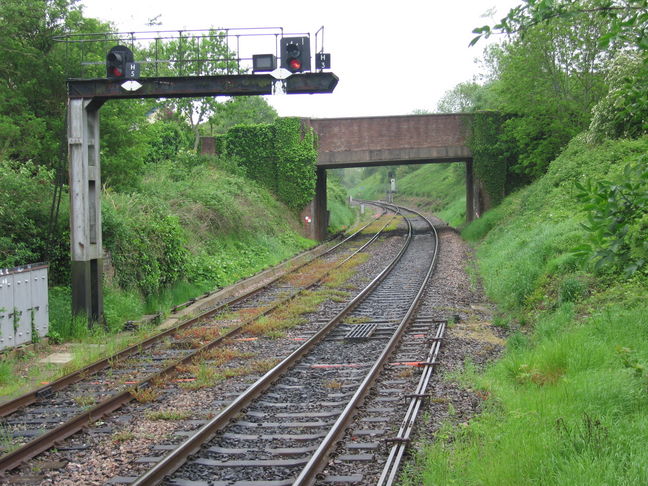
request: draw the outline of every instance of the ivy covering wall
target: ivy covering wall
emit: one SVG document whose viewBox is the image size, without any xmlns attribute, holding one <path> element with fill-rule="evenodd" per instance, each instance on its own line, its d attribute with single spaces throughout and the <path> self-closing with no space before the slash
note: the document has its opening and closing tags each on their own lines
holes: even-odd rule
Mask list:
<svg viewBox="0 0 648 486">
<path fill-rule="evenodd" d="M 492 206 L 498 205 L 509 192 L 516 186 L 516 182 L 508 169 L 512 161 L 516 160 L 515 147 L 503 137 L 503 124 L 511 117 L 496 111 L 483 111 L 472 114 L 471 133 L 468 143 L 473 155 L 473 168 L 475 177 L 481 182 L 482 186 L 487 193 Z"/>
<path fill-rule="evenodd" d="M 303 209 L 313 198 L 315 194 L 316 173 L 315 168 L 317 153 L 315 145 L 315 135 L 312 128 L 303 126 L 299 118 L 279 118 L 273 124 L 239 125 L 233 127 L 224 135 L 217 138 L 217 149 L 220 154 L 235 158 L 245 170 L 248 177 L 260 183 L 271 191 L 290 208 L 297 212 Z"/>
</svg>

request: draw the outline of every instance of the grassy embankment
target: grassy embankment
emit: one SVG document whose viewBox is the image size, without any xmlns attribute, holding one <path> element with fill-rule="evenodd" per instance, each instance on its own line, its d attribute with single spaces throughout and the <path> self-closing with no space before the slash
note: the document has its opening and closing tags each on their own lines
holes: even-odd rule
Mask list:
<svg viewBox="0 0 648 486">
<path fill-rule="evenodd" d="M 347 230 L 353 226 L 357 221 L 358 217 L 357 209 L 349 205 L 347 192 L 336 177 L 329 177 L 327 181 L 327 208 L 329 212 L 329 226 L 328 228 L 330 233 L 342 232 Z"/>
<path fill-rule="evenodd" d="M 395 197 L 395 201 L 411 207 L 434 213 L 443 220 L 454 226 L 460 226 L 465 220 L 465 165 L 460 163 L 450 164 L 431 164 L 419 166 L 410 166 L 404 171 L 397 171 L 396 177 L 397 193 Z M 350 194 L 355 197 L 367 199 L 380 199 L 385 200 L 387 187 L 386 169 L 382 169 L 361 181 L 357 186 L 349 190 Z"/>
<path fill-rule="evenodd" d="M 118 332 L 126 321 L 159 311 L 168 312 L 171 307 L 207 291 L 223 287 L 286 259 L 316 243 L 299 235 L 298 218 L 266 190 L 244 176 L 236 166 L 224 160 L 200 160 L 194 156 L 187 159 L 150 165 L 134 192 L 104 191 L 102 204 L 104 245 L 110 253 L 116 272 L 104 280 L 106 327 L 98 326 L 88 331 L 85 319 L 71 317 L 70 287 L 57 286 L 50 289 L 50 336 L 55 341 L 71 341 L 67 348 L 75 352 L 75 360 L 69 367 L 77 367 L 142 337 L 142 333 L 151 332 L 150 328 L 129 336 L 105 336 Z M 5 359 L 0 362 L 0 395 L 11 395 L 35 380 L 45 379 L 62 372 L 54 365 L 37 363 L 25 368 L 31 359 L 29 354 L 21 359 Z M 16 185 L 42 187 L 28 175 L 16 181 Z M 67 221 L 67 194 L 64 194 L 61 221 Z M 42 212 L 48 211 L 50 195 L 43 192 Z"/>
<path fill-rule="evenodd" d="M 552 164 L 547 174 L 534 184 L 508 197 L 503 204 L 466 228 L 463 237 L 477 244 L 480 271 L 488 294 L 498 305 L 500 314 L 495 323 L 512 328 L 504 357 L 482 372 L 467 362 L 463 374 L 451 377 L 489 397 L 483 401 L 483 412 L 466 424 L 443 424 L 435 443 L 422 446 L 403 484 L 521 485 L 526 484 L 561 485 L 648 484 L 648 374 L 648 277 L 638 272 L 629 278 L 614 272 L 594 271 L 591 264 L 575 256 L 572 249 L 586 240 L 584 207 L 576 198 L 575 181 L 622 178 L 622 165 L 648 152 L 648 140 L 608 142 L 594 147 L 577 137 Z"/>
<path fill-rule="evenodd" d="M 205 291 L 223 287 L 281 261 L 315 243 L 298 235 L 297 218 L 286 207 L 276 201 L 268 191 L 246 178 L 213 162 L 185 166 L 170 162 L 155 165 L 144 176 L 137 193 L 105 192 L 103 197 L 104 241 L 117 268 L 115 276 L 107 282 L 105 312 L 109 327 L 119 326 L 127 314 L 133 316 L 165 310 Z M 67 320 L 65 312 L 53 316 L 53 326 L 56 330 L 61 314 Z M 62 308 L 68 308 L 66 301 Z"/>
</svg>

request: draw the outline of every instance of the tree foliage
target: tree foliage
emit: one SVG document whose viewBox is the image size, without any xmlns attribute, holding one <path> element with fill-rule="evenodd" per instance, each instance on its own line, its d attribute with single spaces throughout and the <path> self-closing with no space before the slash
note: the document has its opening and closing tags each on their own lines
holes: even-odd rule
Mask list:
<svg viewBox="0 0 648 486">
<path fill-rule="evenodd" d="M 478 34 L 471 42 L 472 46 L 482 38 L 487 38 L 494 33 L 526 35 L 529 30 L 538 25 L 550 23 L 557 19 L 563 19 L 569 21 L 573 26 L 598 16 L 607 26 L 607 30 L 597 37 L 600 47 L 605 48 L 615 43 L 627 46 L 633 46 L 642 50 L 648 49 L 648 32 L 646 28 L 648 24 L 648 0 L 590 0 L 584 1 L 562 0 L 523 0 L 521 4 L 510 10 L 506 16 L 493 26 L 487 25 L 474 29 L 473 33 Z"/>
<path fill-rule="evenodd" d="M 648 69 L 646 54 L 646 33 L 648 22 L 648 0 L 524 0 L 494 26 L 485 25 L 474 30 L 477 35 L 471 44 L 496 33 L 507 35 L 506 40 L 499 45 L 487 49 L 485 62 L 492 74 L 483 88 L 485 104 L 481 108 L 493 109 L 512 115 L 504 123 L 500 137 L 517 148 L 517 160 L 508 169 L 531 181 L 544 174 L 549 163 L 575 134 L 591 128 L 593 138 L 631 136 L 648 133 L 648 100 L 645 85 Z"/>
<path fill-rule="evenodd" d="M 165 60 L 169 62 L 159 64 L 157 76 L 182 76 L 215 75 L 228 73 L 237 70 L 238 66 L 235 60 L 236 56 L 229 50 L 226 38 L 217 31 L 213 30 L 200 36 L 181 37 L 167 41 L 154 43 L 146 54 L 150 59 Z M 218 111 L 219 104 L 215 97 L 203 97 L 199 98 L 187 98 L 169 99 L 163 104 L 183 118 L 194 134 L 194 150 L 197 150 L 200 136 L 200 126 L 204 123 Z"/>
<path fill-rule="evenodd" d="M 639 161 L 626 165 L 621 177 L 613 180 L 587 181 L 583 183 L 576 182 L 577 199 L 584 203 L 584 209 L 587 213 L 587 223 L 583 225 L 589 236 L 589 242 L 577 248 L 578 252 L 591 258 L 599 269 L 607 267 L 617 270 L 623 270 L 627 274 L 632 274 L 638 271 L 646 272 L 648 265 L 648 157 L 643 156 Z"/>
<path fill-rule="evenodd" d="M 7 161 L 0 161 L 0 235 L 0 268 L 17 266 L 49 259 L 51 266 L 51 279 L 55 282 L 63 282 L 68 274 L 69 260 L 69 232 L 66 220 L 58 221 L 54 228 L 54 237 L 50 241 L 46 230 L 49 224 L 51 197 L 50 189 L 54 175 L 54 171 L 43 166 L 38 166 L 31 162 Z"/>
<path fill-rule="evenodd" d="M 599 140 L 605 137 L 612 138 L 634 138 L 648 133 L 648 90 L 644 87 L 648 76 L 648 63 L 645 55 L 642 56 L 640 52 L 622 51 L 617 56 L 611 65 L 606 79 L 609 87 L 608 93 L 593 109 L 593 115 L 590 127 L 590 139 Z"/>
<path fill-rule="evenodd" d="M 234 97 L 229 99 L 223 103 L 219 103 L 214 114 L 210 117 L 207 125 L 209 128 L 209 135 L 226 133 L 231 128 L 236 125 L 271 124 L 277 119 L 277 113 L 275 109 L 267 103 L 265 99 L 259 96 L 244 96 L 240 97 Z"/>
<path fill-rule="evenodd" d="M 65 104 L 65 84 L 61 66 L 57 61 L 56 44 L 53 37 L 64 32 L 72 21 L 72 13 L 76 8 L 72 0 L 3 0 L 0 4 L 0 157 L 8 157 L 23 160 L 33 159 L 44 164 L 54 165 L 53 159 L 60 157 L 60 141 L 63 125 L 62 115 Z"/>
<path fill-rule="evenodd" d="M 168 160 L 172 160 L 177 156 L 180 151 L 190 149 L 193 144 L 192 134 L 186 125 L 183 121 L 172 118 L 158 120 L 150 124 L 147 129 L 148 149 L 146 157 L 147 162 L 156 163 Z"/>
<path fill-rule="evenodd" d="M 149 132 L 150 128 L 146 116 L 152 105 L 150 100 L 110 100 L 101 109 L 101 140 L 100 149 L 102 169 L 102 182 L 110 187 L 123 190 L 135 189 L 140 178 L 150 150 L 149 146 L 150 140 Z"/>
<path fill-rule="evenodd" d="M 486 108 L 483 99 L 485 88 L 476 82 L 463 82 L 458 84 L 450 90 L 446 91 L 438 102 L 436 111 L 440 113 L 455 113 L 472 112 L 478 109 Z"/>
<path fill-rule="evenodd" d="M 551 23 L 538 25 L 528 29 L 525 36 L 516 38 L 489 49 L 487 60 L 494 75 L 488 87 L 488 108 L 514 115 L 505 122 L 502 136 L 518 147 L 518 161 L 511 165 L 511 170 L 531 181 L 544 173 L 550 161 L 556 157 L 572 137 L 588 127 L 593 107 L 605 93 L 604 68 L 610 56 L 608 52 L 600 49 L 595 39 L 605 29 L 605 25 L 596 19 L 574 26 L 564 19 L 556 19 Z"/>
</svg>

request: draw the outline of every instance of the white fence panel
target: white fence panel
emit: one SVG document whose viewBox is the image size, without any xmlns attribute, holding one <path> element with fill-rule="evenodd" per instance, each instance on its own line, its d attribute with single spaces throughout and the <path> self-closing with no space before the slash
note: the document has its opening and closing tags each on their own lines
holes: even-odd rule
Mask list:
<svg viewBox="0 0 648 486">
<path fill-rule="evenodd" d="M 49 319 L 47 273 L 48 268 L 47 264 L 32 264 L 26 266 L 0 270 L 0 350 L 32 342 L 47 335 Z"/>
<path fill-rule="evenodd" d="M 30 271 L 18 271 L 14 275 L 14 310 L 15 316 L 14 320 L 15 338 L 15 345 L 19 345 L 31 342 L 32 337 L 31 324 L 31 286 Z"/>
<path fill-rule="evenodd" d="M 13 288 L 14 276 L 5 274 L 0 271 L 0 350 L 9 347 L 15 346 L 13 320 L 14 301 L 13 294 Z"/>
<path fill-rule="evenodd" d="M 49 328 L 48 284 L 48 269 L 46 267 L 32 270 L 31 274 L 32 286 L 32 305 L 34 309 L 34 316 L 35 328 L 39 337 L 43 337 L 47 335 Z"/>
</svg>

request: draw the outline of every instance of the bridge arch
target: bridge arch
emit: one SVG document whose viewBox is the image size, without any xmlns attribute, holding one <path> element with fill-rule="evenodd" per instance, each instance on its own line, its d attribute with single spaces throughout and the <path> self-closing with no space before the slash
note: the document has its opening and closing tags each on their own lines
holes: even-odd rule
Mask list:
<svg viewBox="0 0 648 486">
<path fill-rule="evenodd" d="M 471 114 L 428 114 L 424 115 L 382 116 L 373 117 L 304 119 L 304 124 L 312 128 L 317 135 L 318 142 L 317 179 L 316 196 L 308 209 L 313 221 L 311 238 L 324 239 L 327 225 L 326 192 L 326 170 L 338 168 L 456 162 L 466 163 L 466 220 L 471 221 L 482 212 L 483 199 L 480 195 L 480 189 L 473 176 L 473 157 L 467 143 L 470 131 Z"/>
</svg>

